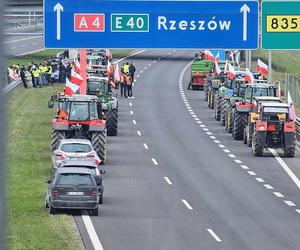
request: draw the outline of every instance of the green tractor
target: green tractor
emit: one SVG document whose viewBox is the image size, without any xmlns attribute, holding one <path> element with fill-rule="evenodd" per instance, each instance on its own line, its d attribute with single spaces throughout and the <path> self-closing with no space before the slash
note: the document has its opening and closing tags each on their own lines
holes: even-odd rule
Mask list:
<svg viewBox="0 0 300 250">
<path fill-rule="evenodd" d="M 102 108 L 102 111 L 104 112 L 106 119 L 107 136 L 116 136 L 118 131 L 118 102 L 117 97 L 112 96 L 109 84 L 109 82 L 108 78 L 104 77 L 94 76 L 89 76 L 87 79 L 87 94 L 90 95 L 97 95 L 100 100 Z"/>
<path fill-rule="evenodd" d="M 191 67 L 191 79 L 189 84 L 188 89 L 197 90 L 203 90 L 204 88 L 205 81 L 206 77 L 214 71 L 214 64 L 212 61 L 206 60 L 197 60 L 197 59 L 193 61 Z"/>
</svg>

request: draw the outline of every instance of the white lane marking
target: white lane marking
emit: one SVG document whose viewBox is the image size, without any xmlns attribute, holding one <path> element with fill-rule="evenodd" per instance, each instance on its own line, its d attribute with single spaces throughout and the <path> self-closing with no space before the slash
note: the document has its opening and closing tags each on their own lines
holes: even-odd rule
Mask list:
<svg viewBox="0 0 300 250">
<path fill-rule="evenodd" d="M 215 143 L 218 144 L 221 142 L 218 140 L 214 140 Z"/>
<path fill-rule="evenodd" d="M 149 63 L 148 66 L 149 67 L 153 64 Z"/>
<path fill-rule="evenodd" d="M 212 139 L 216 139 L 216 137 L 214 136 L 208 136 Z"/>
<path fill-rule="evenodd" d="M 137 129 L 137 134 L 140 136 L 143 134 L 138 130 Z"/>
<path fill-rule="evenodd" d="M 217 242 L 221 242 L 222 241 L 215 232 L 211 229 L 207 229 L 207 230 L 211 235 Z"/>
<path fill-rule="evenodd" d="M 212 135 L 212 132 L 206 132 L 207 135 Z"/>
<path fill-rule="evenodd" d="M 132 103 L 130 101 L 129 106 L 132 106 Z"/>
<path fill-rule="evenodd" d="M 158 61 L 154 60 L 153 63 L 156 63 Z"/>
<path fill-rule="evenodd" d="M 284 196 L 282 193 L 278 192 L 273 192 L 274 195 L 279 198 L 283 198 Z"/>
<path fill-rule="evenodd" d="M 143 74 L 144 71 L 142 70 L 141 69 L 140 74 Z"/>
<path fill-rule="evenodd" d="M 192 110 L 190 113 L 191 115 L 195 115 L 195 114 Z"/>
<path fill-rule="evenodd" d="M 222 150 L 226 153 L 229 153 L 232 152 L 228 149 L 224 149 Z"/>
<path fill-rule="evenodd" d="M 269 190 L 273 190 L 274 189 L 271 185 L 267 184 L 264 184 L 264 187 Z"/>
<path fill-rule="evenodd" d="M 254 176 L 256 175 L 256 173 L 252 171 L 247 171 L 249 175 Z"/>
<path fill-rule="evenodd" d="M 239 164 L 243 163 L 242 162 L 241 160 L 235 159 L 234 161 Z"/>
<path fill-rule="evenodd" d="M 135 77 L 139 78 L 141 76 L 139 74 Z"/>
<path fill-rule="evenodd" d="M 145 51 L 146 50 L 140 50 L 131 54 L 129 54 L 129 55 L 114 62 L 113 63 L 113 64 L 118 63 L 128 58 L 141 53 Z"/>
<path fill-rule="evenodd" d="M 209 129 L 207 128 L 203 128 L 204 131 L 209 131 Z"/>
<path fill-rule="evenodd" d="M 189 203 L 184 199 L 181 200 L 184 204 L 189 210 L 193 210 L 193 209 Z"/>
<path fill-rule="evenodd" d="M 205 128 L 206 126 L 202 124 L 201 126 L 200 124 L 200 127 Z"/>
<path fill-rule="evenodd" d="M 157 166 L 158 164 L 158 163 L 155 158 L 152 158 L 152 160 L 153 164 Z"/>
<path fill-rule="evenodd" d="M 193 118 L 196 118 L 198 116 L 196 115 L 192 115 Z"/>
<path fill-rule="evenodd" d="M 225 148 L 225 145 L 221 144 L 219 144 L 217 145 L 221 148 Z"/>
<path fill-rule="evenodd" d="M 3 42 L 5 44 L 18 42 L 28 40 L 35 39 L 40 37 L 44 37 L 42 36 L 36 36 L 32 37 L 26 38 L 15 40 L 14 40 Z"/>
<path fill-rule="evenodd" d="M 199 121 L 200 120 L 197 116 L 195 119 L 194 117 L 195 121 Z"/>
<path fill-rule="evenodd" d="M 132 120 L 133 124 L 136 125 L 136 123 L 137 125 L 136 120 Z"/>
<path fill-rule="evenodd" d="M 144 70 L 148 69 L 146 68 L 148 67 L 144 67 Z"/>
<path fill-rule="evenodd" d="M 246 170 L 249 169 L 248 166 L 244 165 L 240 165 L 242 168 Z"/>
<path fill-rule="evenodd" d="M 235 158 L 237 157 L 233 154 L 232 154 L 227 155 L 231 158 Z"/>
<path fill-rule="evenodd" d="M 148 145 L 145 143 L 143 143 L 143 145 L 145 149 L 149 149 Z"/>
<path fill-rule="evenodd" d="M 296 204 L 291 201 L 287 200 L 283 201 L 289 206 L 296 206 Z"/>
<path fill-rule="evenodd" d="M 198 124 L 202 124 L 202 121 L 197 121 Z"/>
<path fill-rule="evenodd" d="M 295 209 L 296 212 L 300 214 L 300 209 Z"/>
<path fill-rule="evenodd" d="M 130 113 L 132 116 L 134 114 L 132 110 L 131 109 Z"/>
<path fill-rule="evenodd" d="M 265 180 L 259 177 L 258 177 L 256 178 L 255 178 L 258 182 L 263 183 L 265 182 Z"/>
<path fill-rule="evenodd" d="M 168 177 L 164 177 L 164 178 L 169 185 L 172 185 L 173 183 L 171 181 Z"/>
<path fill-rule="evenodd" d="M 29 51 L 22 53 L 12 56 L 8 57 L 9 58 L 15 57 L 22 56 L 30 54 L 35 53 L 46 50 L 44 49 L 40 49 L 36 50 Z"/>
<path fill-rule="evenodd" d="M 277 161 L 290 177 L 299 189 L 300 187 L 300 181 L 297 177 L 287 165 L 283 160 L 282 158 L 278 156 L 277 152 L 273 149 L 269 149 L 270 151 Z"/>
<path fill-rule="evenodd" d="M 89 216 L 86 211 L 82 211 L 82 215 L 81 216 L 83 220 L 85 226 L 91 241 L 95 250 L 103 250 L 103 247 L 99 239 L 92 222 Z"/>
</svg>

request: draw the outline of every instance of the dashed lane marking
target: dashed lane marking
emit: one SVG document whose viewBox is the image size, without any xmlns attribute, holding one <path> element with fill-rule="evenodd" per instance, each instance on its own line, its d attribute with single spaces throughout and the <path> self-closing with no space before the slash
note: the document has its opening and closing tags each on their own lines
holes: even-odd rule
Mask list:
<svg viewBox="0 0 300 250">
<path fill-rule="evenodd" d="M 271 185 L 267 184 L 264 184 L 264 187 L 269 190 L 273 190 L 274 189 Z"/>
<path fill-rule="evenodd" d="M 225 145 L 221 144 L 219 144 L 217 145 L 221 148 L 225 148 Z"/>
<path fill-rule="evenodd" d="M 136 125 L 136 123 L 137 125 L 136 120 L 132 120 L 133 124 Z"/>
<path fill-rule="evenodd" d="M 217 144 L 220 144 L 220 141 L 219 140 L 215 140 L 213 141 Z"/>
<path fill-rule="evenodd" d="M 296 212 L 300 214 L 300 209 L 295 209 Z"/>
<path fill-rule="evenodd" d="M 239 164 L 243 163 L 242 162 L 241 160 L 235 159 L 234 161 Z"/>
<path fill-rule="evenodd" d="M 142 135 L 141 131 L 137 130 L 137 133 L 140 137 Z"/>
<path fill-rule="evenodd" d="M 133 103 L 129 102 L 129 106 L 132 106 L 132 104 Z"/>
<path fill-rule="evenodd" d="M 149 149 L 148 145 L 145 143 L 143 143 L 143 145 L 145 149 Z"/>
<path fill-rule="evenodd" d="M 233 154 L 229 154 L 227 155 L 231 158 L 235 158 L 237 157 Z"/>
<path fill-rule="evenodd" d="M 258 177 L 256 178 L 255 178 L 258 182 L 263 183 L 265 182 L 265 180 L 259 177 Z"/>
<path fill-rule="evenodd" d="M 131 110 L 130 113 L 132 115 L 135 113 Z"/>
<path fill-rule="evenodd" d="M 170 185 L 172 185 L 173 184 L 169 178 L 168 177 L 164 177 L 165 181 Z"/>
<path fill-rule="evenodd" d="M 256 173 L 252 171 L 247 171 L 249 175 L 254 176 L 256 176 Z"/>
<path fill-rule="evenodd" d="M 274 195 L 279 198 L 284 198 L 284 195 L 282 193 L 278 192 L 273 192 Z"/>
<path fill-rule="evenodd" d="M 289 206 L 293 206 L 293 207 L 297 205 L 291 201 L 287 200 L 283 201 Z"/>
<path fill-rule="evenodd" d="M 232 152 L 228 149 L 224 149 L 222 150 L 226 153 L 229 153 Z"/>
<path fill-rule="evenodd" d="M 192 206 L 184 199 L 181 200 L 186 207 L 190 210 L 193 210 Z"/>
<path fill-rule="evenodd" d="M 250 168 L 248 166 L 244 165 L 240 165 L 243 169 L 248 170 Z"/>
<path fill-rule="evenodd" d="M 211 235 L 217 242 L 221 242 L 222 241 L 215 232 L 211 229 L 207 229 L 207 230 Z"/>
<path fill-rule="evenodd" d="M 152 158 L 152 160 L 153 164 L 157 166 L 158 164 L 158 163 L 155 158 Z"/>
</svg>

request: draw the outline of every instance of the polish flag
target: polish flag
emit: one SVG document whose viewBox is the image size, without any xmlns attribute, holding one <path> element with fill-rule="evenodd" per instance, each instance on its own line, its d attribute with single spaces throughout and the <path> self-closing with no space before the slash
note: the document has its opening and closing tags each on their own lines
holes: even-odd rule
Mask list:
<svg viewBox="0 0 300 250">
<path fill-rule="evenodd" d="M 222 72 L 218 64 L 218 61 L 216 61 L 215 64 L 215 71 L 217 75 L 220 75 L 221 71 Z"/>
<path fill-rule="evenodd" d="M 257 65 L 257 66 L 258 73 L 259 71 L 262 76 L 264 75 L 268 75 L 268 66 L 259 59 L 258 58 Z"/>
<path fill-rule="evenodd" d="M 228 71 L 228 62 L 226 61 L 224 68 L 224 73 L 227 73 Z"/>
<path fill-rule="evenodd" d="M 70 81 L 75 84 L 80 85 L 82 85 L 80 84 L 84 81 L 83 80 L 80 74 L 79 74 L 74 70 L 72 68 L 71 72 L 71 76 Z"/>
<path fill-rule="evenodd" d="M 219 51 L 214 60 L 215 62 L 219 62 L 219 58 L 220 56 Z"/>
<path fill-rule="evenodd" d="M 235 78 L 236 74 L 236 72 L 233 66 L 229 63 L 228 74 L 227 73 L 228 78 L 232 80 L 233 79 Z"/>
<path fill-rule="evenodd" d="M 290 120 L 295 121 L 296 119 L 296 109 L 292 99 L 289 90 L 288 93 L 287 101 L 290 106 L 289 115 Z"/>
<path fill-rule="evenodd" d="M 71 96 L 76 93 L 79 89 L 79 86 L 78 85 L 71 82 L 70 82 L 68 78 L 66 78 L 66 85 L 64 91 L 65 95 L 67 95 Z"/>
<path fill-rule="evenodd" d="M 20 77 L 18 75 L 13 69 L 9 68 L 8 68 L 9 76 L 11 79 L 16 80 Z"/>
<path fill-rule="evenodd" d="M 80 63 L 77 57 L 75 58 L 74 59 L 74 69 L 76 73 L 80 74 Z"/>
<path fill-rule="evenodd" d="M 114 74 L 114 77 L 115 81 L 120 81 L 120 71 L 118 63 L 116 63 L 115 66 L 116 66 Z"/>
<path fill-rule="evenodd" d="M 254 83 L 254 77 L 251 71 L 247 68 L 246 69 L 245 76 L 245 80 L 249 83 Z"/>
<path fill-rule="evenodd" d="M 209 50 L 205 50 L 204 53 L 204 59 L 209 60 L 214 62 L 215 59 L 213 55 Z"/>
</svg>

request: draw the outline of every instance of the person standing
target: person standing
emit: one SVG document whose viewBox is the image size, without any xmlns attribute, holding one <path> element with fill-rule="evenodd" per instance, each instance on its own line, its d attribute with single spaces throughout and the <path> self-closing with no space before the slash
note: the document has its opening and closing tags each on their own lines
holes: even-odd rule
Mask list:
<svg viewBox="0 0 300 250">
<path fill-rule="evenodd" d="M 134 65 L 133 66 L 132 61 L 129 66 L 129 72 L 133 83 L 134 80 L 134 77 L 136 69 Z"/>
<path fill-rule="evenodd" d="M 35 87 L 36 88 L 39 84 L 39 87 L 42 87 L 39 80 L 40 80 L 40 70 L 35 66 L 33 66 L 32 69 L 31 73 L 32 73 L 34 81 L 33 87 Z"/>
<path fill-rule="evenodd" d="M 20 76 L 24 87 L 27 88 L 28 88 L 26 80 L 26 69 L 24 65 L 22 65 L 20 69 Z"/>
<path fill-rule="evenodd" d="M 40 72 L 40 85 L 46 85 L 46 73 L 45 75 L 46 71 L 44 65 L 41 64 L 43 63 L 40 63 L 38 68 Z"/>
<path fill-rule="evenodd" d="M 52 63 L 48 63 L 46 74 L 47 78 L 48 85 L 49 84 L 53 85 L 52 76 L 52 72 L 53 70 L 51 64 Z"/>
<path fill-rule="evenodd" d="M 125 63 L 123 63 L 121 67 L 120 78 L 120 86 L 121 98 L 124 95 L 125 98 L 127 95 L 126 91 L 125 90 L 125 84 L 126 86 L 125 79 L 125 75 L 124 71 Z"/>
<path fill-rule="evenodd" d="M 130 73 L 127 73 L 125 77 L 126 84 L 128 93 L 128 98 L 132 98 L 132 79 L 130 75 Z"/>
</svg>

